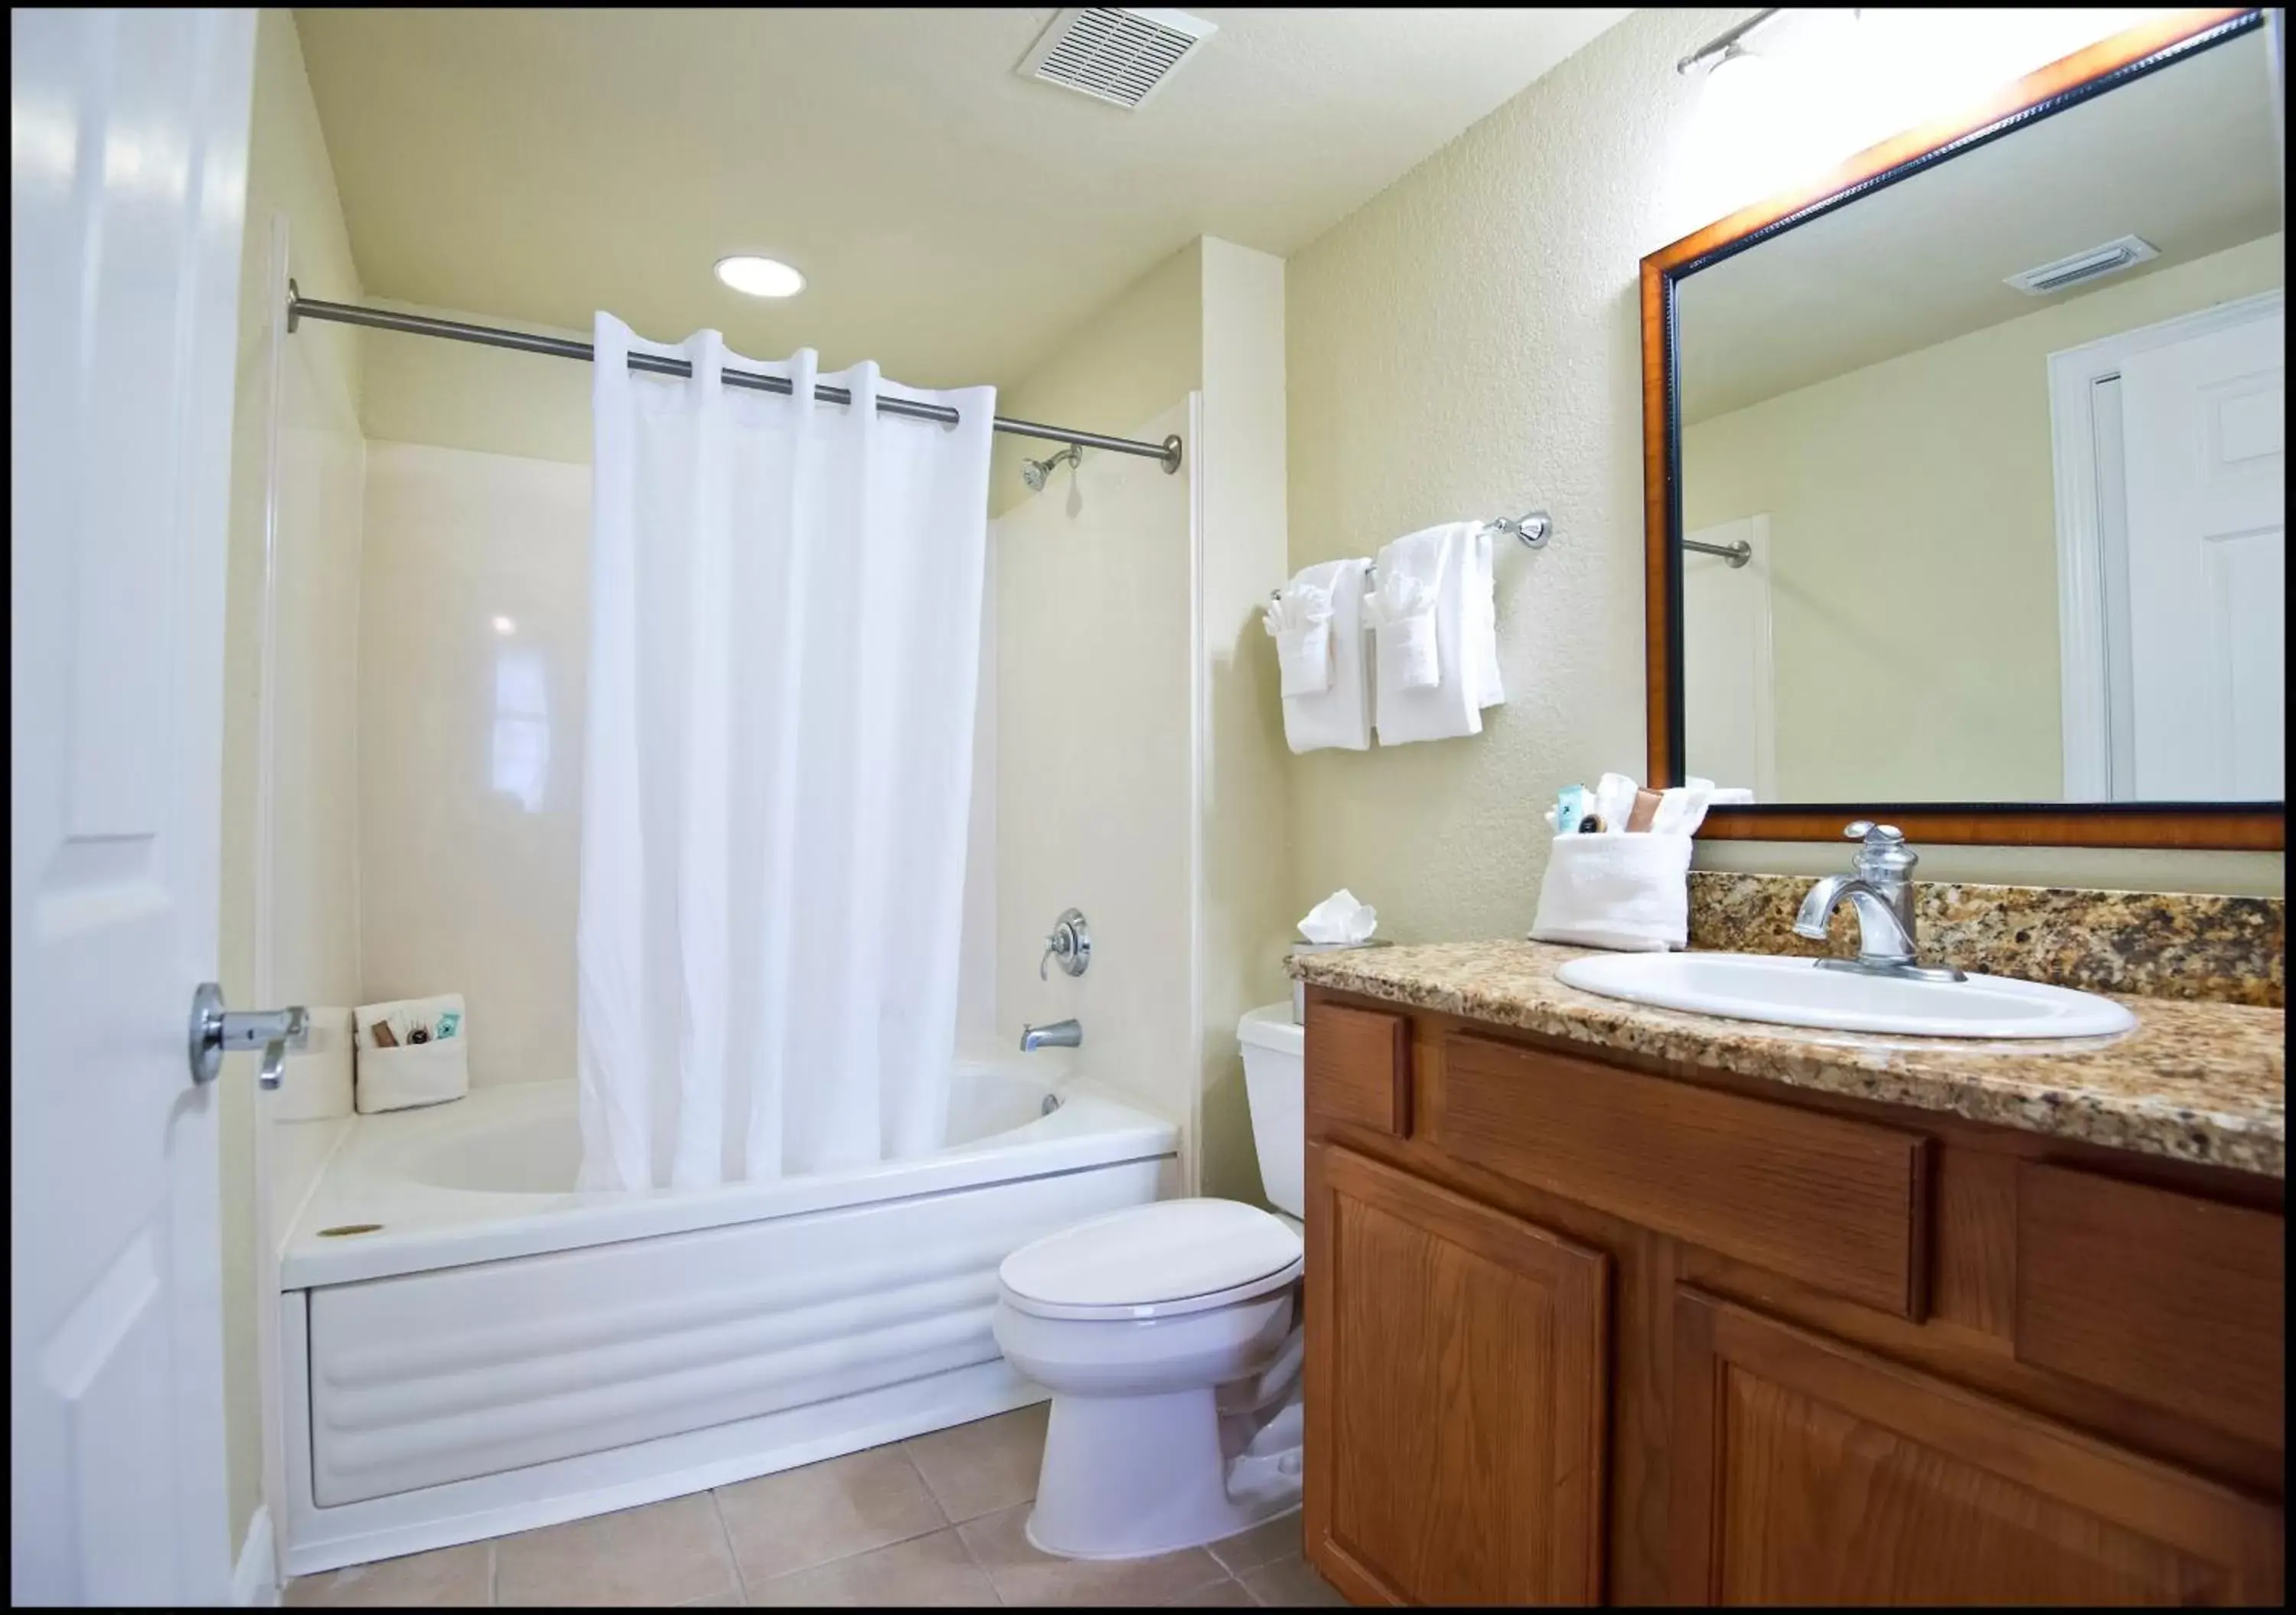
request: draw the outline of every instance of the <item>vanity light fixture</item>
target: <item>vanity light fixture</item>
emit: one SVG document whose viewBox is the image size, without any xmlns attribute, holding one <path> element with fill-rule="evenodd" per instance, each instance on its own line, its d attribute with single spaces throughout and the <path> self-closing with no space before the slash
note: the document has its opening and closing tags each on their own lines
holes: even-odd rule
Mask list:
<svg viewBox="0 0 2296 1615">
<path fill-rule="evenodd" d="M 716 276 L 729 288 L 750 296 L 779 299 L 795 295 L 805 288 L 806 279 L 796 268 L 775 259 L 755 255 L 734 255 L 718 259 L 715 266 Z"/>
<path fill-rule="evenodd" d="M 1776 18 L 1784 8 L 1767 8 L 1715 37 L 1677 62 L 1677 72 L 1685 76 L 1700 66 L 1718 67 L 1721 62 L 1750 54 L 1749 38 L 1756 31 Z"/>
</svg>

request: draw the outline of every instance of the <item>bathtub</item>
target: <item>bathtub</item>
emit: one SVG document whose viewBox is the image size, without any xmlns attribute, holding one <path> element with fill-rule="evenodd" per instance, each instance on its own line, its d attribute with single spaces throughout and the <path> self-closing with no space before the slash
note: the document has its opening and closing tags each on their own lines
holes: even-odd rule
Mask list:
<svg viewBox="0 0 2296 1615">
<path fill-rule="evenodd" d="M 1045 1395 L 1006 1366 L 989 1332 L 998 1263 L 1013 1248 L 1078 1219 L 1174 1192 L 1175 1126 L 1078 1084 L 1048 1111 L 1046 1081 L 1024 1062 L 962 1061 L 954 1080 L 948 1145 L 927 1158 L 762 1184 L 636 1193 L 574 1192 L 580 1146 L 572 1082 L 488 1086 L 442 1106 L 354 1119 L 296 1217 L 281 1250 L 287 1573 L 303 1574 L 638 1504 L 838 1455 L 1018 1406 Z"/>
</svg>

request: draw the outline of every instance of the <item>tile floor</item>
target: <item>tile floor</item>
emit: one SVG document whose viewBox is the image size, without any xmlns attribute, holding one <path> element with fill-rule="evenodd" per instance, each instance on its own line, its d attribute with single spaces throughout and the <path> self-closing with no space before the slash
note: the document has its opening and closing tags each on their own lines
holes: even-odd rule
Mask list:
<svg viewBox="0 0 2296 1615">
<path fill-rule="evenodd" d="M 1211 1545 L 1139 1561 L 1097 1562 L 1055 1559 L 1029 1546 L 1022 1529 L 1036 1482 L 1047 1409 L 1039 1406 L 750 1481 L 600 1517 L 297 1579 L 284 1594 L 289 1606 L 731 1605 L 1300 1606 L 1343 1603 L 1302 1559 L 1297 1513 Z"/>
</svg>

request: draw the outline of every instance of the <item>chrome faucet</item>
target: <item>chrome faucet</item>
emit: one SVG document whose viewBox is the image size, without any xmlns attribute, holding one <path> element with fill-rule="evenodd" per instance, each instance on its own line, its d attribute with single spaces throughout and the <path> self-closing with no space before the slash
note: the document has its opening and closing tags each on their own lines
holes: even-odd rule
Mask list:
<svg viewBox="0 0 2296 1615">
<path fill-rule="evenodd" d="M 1021 1053 L 1029 1053 L 1046 1047 L 1080 1047 L 1082 1035 L 1080 1022 L 1072 1018 L 1044 1025 L 1025 1024 L 1020 1043 Z"/>
<path fill-rule="evenodd" d="M 1915 922 L 1910 875 L 1918 860 L 1897 827 L 1859 820 L 1846 826 L 1844 836 L 1862 842 L 1855 857 L 1852 875 L 1821 878 L 1803 900 L 1793 925 L 1797 935 L 1824 941 L 1833 913 L 1845 899 L 1852 904 L 1859 927 L 1858 952 L 1855 960 L 1821 959 L 1816 967 L 1919 980 L 1957 981 L 1967 979 L 1957 968 L 1924 968 L 1916 964 Z"/>
</svg>

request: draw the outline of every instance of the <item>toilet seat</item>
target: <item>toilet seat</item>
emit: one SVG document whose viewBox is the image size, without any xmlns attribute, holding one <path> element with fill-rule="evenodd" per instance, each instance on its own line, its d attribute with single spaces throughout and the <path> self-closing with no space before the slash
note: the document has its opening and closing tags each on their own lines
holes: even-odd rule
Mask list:
<svg viewBox="0 0 2296 1615">
<path fill-rule="evenodd" d="M 999 1268 L 1001 1297 L 1014 1310 L 1046 1318 L 1131 1322 L 1174 1316 L 1238 1304 L 1282 1289 L 1298 1280 L 1305 1264 L 1300 1234 L 1274 1215 L 1234 1201 L 1193 1199 L 1153 1202 L 1095 1217 L 1029 1244 L 1008 1257 Z"/>
</svg>

